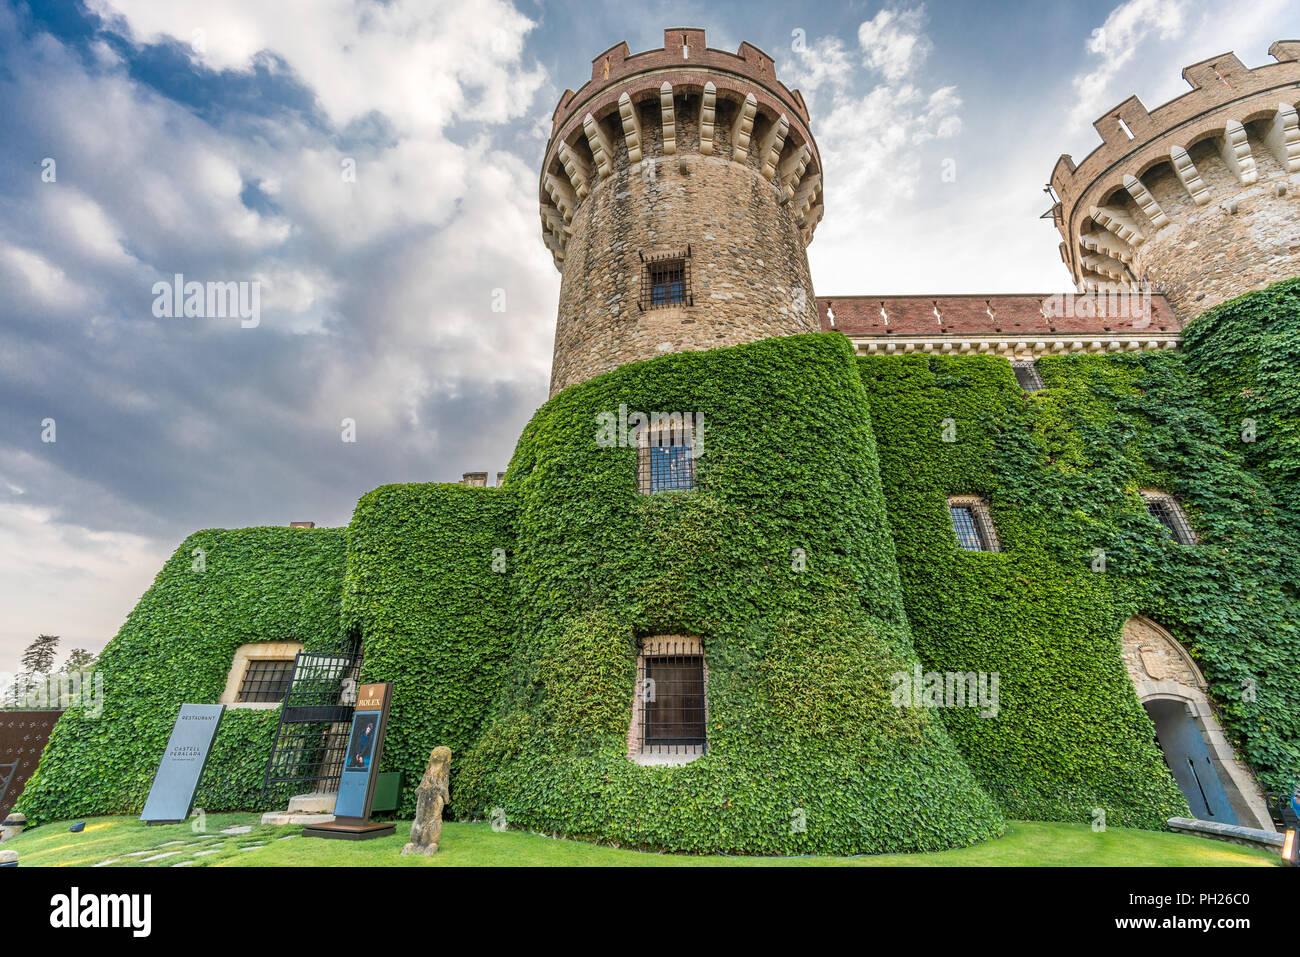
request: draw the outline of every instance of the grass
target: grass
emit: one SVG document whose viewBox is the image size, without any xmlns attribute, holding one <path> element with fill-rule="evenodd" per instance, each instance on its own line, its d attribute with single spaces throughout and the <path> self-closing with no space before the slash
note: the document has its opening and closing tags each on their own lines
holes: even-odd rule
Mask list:
<svg viewBox="0 0 1300 957">
<path fill-rule="evenodd" d="M 4 849 L 18 851 L 21 866 L 304 866 L 823 866 L 1264 866 L 1277 865 L 1277 856 L 1262 851 L 1180 834 L 1114 828 L 1095 834 L 1087 824 L 1010 822 L 1005 836 L 973 847 L 928 854 L 839 857 L 708 857 L 638 852 L 516 831 L 495 832 L 487 822 L 446 823 L 440 852 L 428 857 L 399 855 L 409 833 L 409 822 L 399 822 L 396 835 L 362 842 L 302 838 L 300 826 L 269 827 L 252 814 L 208 814 L 204 831 L 196 834 L 190 823 L 148 826 L 129 816 L 90 818 L 81 834 L 68 833 L 69 822 L 57 822 L 33 829 L 4 844 Z M 224 834 L 226 827 L 252 825 L 248 834 Z"/>
</svg>

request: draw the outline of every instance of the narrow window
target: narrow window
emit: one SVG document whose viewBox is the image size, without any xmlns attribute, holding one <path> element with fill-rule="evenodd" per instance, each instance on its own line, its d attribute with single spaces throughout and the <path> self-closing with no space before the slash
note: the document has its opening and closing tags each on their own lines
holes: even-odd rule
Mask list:
<svg viewBox="0 0 1300 957">
<path fill-rule="evenodd" d="M 662 491 L 684 491 L 696 488 L 694 434 L 692 424 L 687 424 L 687 416 L 674 414 L 667 417 L 669 424 L 653 428 L 644 435 L 642 446 L 638 448 L 638 487 L 641 494 L 650 494 Z"/>
<path fill-rule="evenodd" d="M 1000 545 L 993 527 L 987 504 L 983 499 L 976 496 L 955 496 L 948 499 L 951 520 L 958 544 L 962 550 L 1000 552 Z"/>
<path fill-rule="evenodd" d="M 1035 392 L 1043 389 L 1044 386 L 1033 359 L 1027 361 L 1013 361 L 1012 365 L 1015 376 L 1022 389 L 1027 392 Z"/>
<path fill-rule="evenodd" d="M 670 254 L 649 258 L 642 255 L 643 269 L 638 307 L 643 311 L 650 309 L 693 305 L 690 281 L 690 250 L 689 245 L 685 254 Z"/>
<path fill-rule="evenodd" d="M 238 703 L 276 703 L 281 702 L 288 691 L 293 677 L 294 659 L 254 659 L 249 661 L 243 675 L 236 698 Z"/>
<path fill-rule="evenodd" d="M 638 658 L 637 685 L 629 733 L 628 754 L 630 759 L 643 764 L 684 764 L 702 755 L 707 748 L 707 669 L 702 643 L 697 637 L 663 635 L 643 639 Z"/>
<path fill-rule="evenodd" d="M 1174 541 L 1182 545 L 1192 545 L 1196 543 L 1196 535 L 1180 505 L 1171 495 L 1157 491 L 1141 491 L 1141 495 L 1144 500 L 1149 514 L 1163 524 Z"/>
</svg>

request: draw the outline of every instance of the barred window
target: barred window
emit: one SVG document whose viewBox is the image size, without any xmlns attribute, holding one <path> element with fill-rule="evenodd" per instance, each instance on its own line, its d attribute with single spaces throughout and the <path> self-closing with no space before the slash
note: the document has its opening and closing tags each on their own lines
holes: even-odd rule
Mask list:
<svg viewBox="0 0 1300 957">
<path fill-rule="evenodd" d="M 1000 545 L 995 532 L 986 502 L 977 496 L 955 496 L 948 499 L 951 522 L 960 548 L 969 551 L 1000 551 Z"/>
<path fill-rule="evenodd" d="M 682 423 L 679 417 L 674 417 L 672 427 L 647 432 L 642 446 L 638 448 L 638 488 L 643 495 L 661 491 L 688 490 L 696 488 L 694 432 L 692 428 Z"/>
<path fill-rule="evenodd" d="M 642 310 L 674 306 L 693 305 L 690 278 L 691 251 L 689 245 L 685 253 L 670 253 L 649 257 L 642 254 L 643 271 L 638 306 Z"/>
<path fill-rule="evenodd" d="M 1026 361 L 1016 361 L 1012 362 L 1013 371 L 1020 386 L 1025 392 L 1035 392 L 1043 389 L 1044 385 L 1036 367 L 1034 359 Z"/>
<path fill-rule="evenodd" d="M 1177 500 L 1169 494 L 1157 491 L 1144 490 L 1140 493 L 1145 502 L 1149 514 L 1164 525 L 1173 540 L 1182 545 L 1192 545 L 1196 543 L 1196 535 Z"/>
<path fill-rule="evenodd" d="M 629 757 L 639 764 L 684 764 L 702 755 L 707 747 L 707 670 L 702 643 L 697 637 L 664 635 L 643 639 L 638 657 L 637 686 L 628 743 Z"/>
<path fill-rule="evenodd" d="M 651 745 L 701 745 L 705 743 L 703 658 L 699 656 L 684 655 L 646 658 L 646 677 L 654 689 L 645 702 L 645 743 Z"/>
<path fill-rule="evenodd" d="M 254 659 L 249 661 L 243 675 L 236 698 L 237 702 L 277 703 L 283 700 L 289 689 L 293 677 L 294 659 Z"/>
</svg>

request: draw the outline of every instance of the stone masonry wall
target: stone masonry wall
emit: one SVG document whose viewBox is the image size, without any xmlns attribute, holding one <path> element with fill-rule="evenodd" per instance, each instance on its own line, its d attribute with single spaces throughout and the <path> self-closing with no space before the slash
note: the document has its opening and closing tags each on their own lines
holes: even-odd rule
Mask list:
<svg viewBox="0 0 1300 957">
<path fill-rule="evenodd" d="M 804 243 L 791 203 L 781 204 L 779 188 L 759 175 L 759 150 L 751 148 L 746 163 L 732 161 L 729 134 L 737 106 L 725 101 L 718 102 L 714 155 L 699 154 L 698 97 L 682 96 L 677 109 L 677 153 L 662 156 L 660 126 L 653 102 L 638 106 L 647 156 L 631 166 L 616 115 L 601 122 L 614 148 L 613 175 L 598 182 L 573 217 L 564 259 L 551 388 L 552 393 L 628 362 L 676 351 L 708 349 L 820 329 Z M 641 310 L 638 305 L 645 256 L 686 251 L 689 244 L 691 305 Z M 771 122 L 760 114 L 754 128 L 754 142 L 760 142 Z"/>
<path fill-rule="evenodd" d="M 1243 187 L 1220 159 L 1214 143 L 1205 140 L 1188 151 L 1214 199 L 1202 206 L 1195 205 L 1168 163 L 1151 170 L 1141 178 L 1172 222 L 1168 228 L 1150 230 L 1149 238 L 1134 251 L 1134 267 L 1138 274 L 1166 296 L 1183 321 L 1242 293 L 1300 273 L 1300 176 L 1287 176 L 1265 145 L 1247 128 L 1259 176 L 1255 184 Z M 1136 219 L 1149 226 L 1149 221 L 1134 204 L 1130 208 Z M 1278 186 L 1286 189 L 1279 197 Z"/>
</svg>

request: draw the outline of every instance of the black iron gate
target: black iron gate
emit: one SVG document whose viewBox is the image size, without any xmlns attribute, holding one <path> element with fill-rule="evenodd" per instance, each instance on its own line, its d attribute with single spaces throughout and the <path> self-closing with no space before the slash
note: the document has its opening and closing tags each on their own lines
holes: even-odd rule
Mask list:
<svg viewBox="0 0 1300 957">
<path fill-rule="evenodd" d="M 279 803 L 296 794 L 336 791 L 344 762 L 350 724 L 356 698 L 361 660 L 360 641 L 355 640 L 338 649 L 299 652 L 295 658 L 292 682 L 283 702 L 279 723 L 266 770 L 261 796 L 263 802 Z"/>
</svg>

